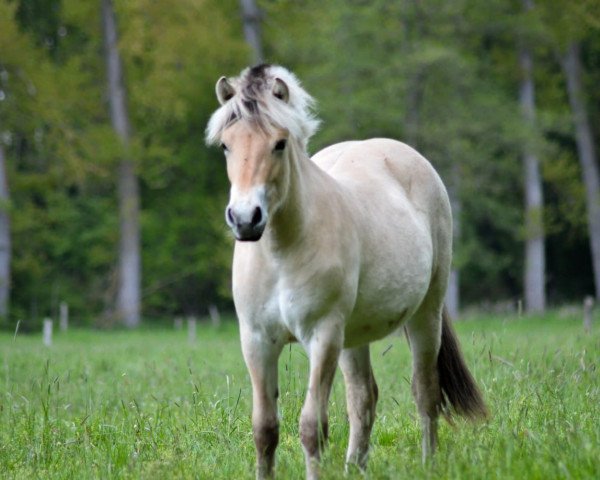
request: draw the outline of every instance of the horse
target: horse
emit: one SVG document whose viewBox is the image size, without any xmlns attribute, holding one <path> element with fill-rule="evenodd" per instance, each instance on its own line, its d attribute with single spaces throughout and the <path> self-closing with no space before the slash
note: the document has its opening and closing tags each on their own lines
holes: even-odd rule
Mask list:
<svg viewBox="0 0 600 480">
<path fill-rule="evenodd" d="M 328 435 L 328 400 L 338 364 L 344 377 L 350 433 L 345 463 L 365 470 L 378 393 L 370 359 L 369 344 L 403 328 L 411 350 L 413 370 L 412 388 L 421 424 L 424 463 L 436 449 L 438 416 L 458 414 L 474 420 L 488 416 L 483 397 L 466 365 L 444 304 L 452 256 L 452 217 L 447 191 L 432 165 L 415 150 L 399 141 L 381 138 L 337 143 L 309 157 L 306 144 L 320 124 L 314 113 L 314 100 L 303 88 L 295 75 L 282 66 L 264 64 L 243 70 L 238 77 L 221 77 L 216 84 L 216 95 L 220 105 L 209 120 L 205 133 L 207 145 L 220 145 L 226 157 L 227 174 L 232 187 L 224 218 L 236 238 L 232 271 L 232 290 L 239 326 L 242 351 L 252 384 L 252 428 L 256 451 L 256 478 L 272 478 L 279 436 L 278 401 L 278 359 L 286 343 L 299 342 L 309 358 L 308 386 L 299 426 L 308 479 L 318 479 L 320 457 Z"/>
</svg>

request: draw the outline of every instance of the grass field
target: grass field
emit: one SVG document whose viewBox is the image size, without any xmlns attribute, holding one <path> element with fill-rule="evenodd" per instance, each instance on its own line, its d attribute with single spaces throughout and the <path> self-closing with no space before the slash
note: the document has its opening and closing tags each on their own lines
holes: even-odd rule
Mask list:
<svg viewBox="0 0 600 480">
<path fill-rule="evenodd" d="M 40 335 L 0 335 L 0 478 L 146 478 L 251 479 L 254 474 L 254 452 L 250 420 L 251 387 L 240 352 L 236 324 L 232 322 L 220 329 L 199 328 L 196 345 L 188 345 L 185 332 L 149 329 L 135 332 L 72 331 L 56 335 L 53 347 L 43 348 Z M 380 479 L 417 478 L 503 479 L 600 478 L 600 324 L 592 335 L 584 335 L 579 318 L 556 315 L 522 320 L 491 318 L 466 321 L 457 325 L 466 357 L 483 390 L 493 416 L 489 422 L 473 426 L 459 420 L 454 428 L 442 422 L 439 452 L 433 465 L 420 466 L 420 433 L 409 386 L 410 364 L 408 348 L 403 337 L 388 338 L 372 346 L 375 373 L 380 387 L 380 401 L 373 436 L 368 478 Z M 298 435 L 298 417 L 305 391 L 307 362 L 300 347 L 286 348 L 280 360 L 281 435 L 277 461 L 278 478 L 302 478 L 304 465 Z M 323 479 L 341 478 L 348 432 L 343 384 L 338 373 L 330 404 L 330 442 L 323 464 Z M 357 472 L 347 478 L 363 478 Z"/>
</svg>

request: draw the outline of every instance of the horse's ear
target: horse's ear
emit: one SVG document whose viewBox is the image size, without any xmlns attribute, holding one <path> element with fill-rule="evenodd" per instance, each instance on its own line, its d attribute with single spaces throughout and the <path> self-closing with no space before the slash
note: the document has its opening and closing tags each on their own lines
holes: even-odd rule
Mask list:
<svg viewBox="0 0 600 480">
<path fill-rule="evenodd" d="M 288 104 L 289 98 L 289 89 L 287 85 L 284 81 L 279 78 L 275 78 L 275 82 L 272 91 L 273 95 L 277 98 Z"/>
<path fill-rule="evenodd" d="M 228 101 L 235 95 L 235 88 L 231 85 L 226 77 L 222 76 L 217 82 L 215 87 L 218 100 L 221 105 L 225 104 Z"/>
</svg>

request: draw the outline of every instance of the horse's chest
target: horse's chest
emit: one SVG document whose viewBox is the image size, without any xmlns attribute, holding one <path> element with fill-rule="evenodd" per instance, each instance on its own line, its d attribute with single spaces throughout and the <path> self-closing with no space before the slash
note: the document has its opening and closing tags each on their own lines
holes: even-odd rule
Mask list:
<svg viewBox="0 0 600 480">
<path fill-rule="evenodd" d="M 337 315 L 346 309 L 346 305 L 353 302 L 353 289 L 345 275 L 345 271 L 341 268 L 330 267 L 316 274 L 310 274 L 290 276 L 282 276 L 278 281 L 276 290 L 277 302 L 279 308 L 280 320 L 293 335 L 299 340 L 309 336 L 313 326 L 320 320 Z"/>
</svg>

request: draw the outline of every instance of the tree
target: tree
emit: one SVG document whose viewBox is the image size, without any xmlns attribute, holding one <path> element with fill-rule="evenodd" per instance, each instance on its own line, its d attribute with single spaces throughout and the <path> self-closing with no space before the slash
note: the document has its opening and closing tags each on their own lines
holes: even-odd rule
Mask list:
<svg viewBox="0 0 600 480">
<path fill-rule="evenodd" d="M 22 320 L 21 328 L 37 330 L 40 319 L 55 312 L 60 301 L 68 301 L 76 322 L 109 324 L 113 319 L 119 288 L 119 203 L 115 173 L 124 157 L 134 165 L 143 212 L 138 219 L 143 271 L 141 282 L 145 319 L 203 313 L 212 302 L 229 309 L 231 240 L 222 218 L 228 186 L 220 152 L 204 147 L 201 134 L 217 103 L 213 94 L 215 78 L 240 72 L 255 51 L 242 29 L 241 0 L 181 0 L 171 3 L 143 0 L 113 2 L 119 25 L 119 57 L 127 76 L 127 122 L 135 127 L 126 145 L 112 128 L 104 79 L 105 57 L 98 55 L 103 43 L 100 2 L 73 0 L 0 0 L 0 132 L 10 184 L 11 284 L 9 321 Z M 261 55 L 292 68 L 317 100 L 323 126 L 309 146 L 313 151 L 340 140 L 390 136 L 418 147 L 440 173 L 449 190 L 455 218 L 454 274 L 459 274 L 461 305 L 510 305 L 522 294 L 525 275 L 523 189 L 515 190 L 515 181 L 523 179 L 523 153 L 526 147 L 539 156 L 544 183 L 544 227 L 548 294 L 555 302 L 575 300 L 594 288 L 586 216 L 586 197 L 565 81 L 567 75 L 555 58 L 574 40 L 580 46 L 581 90 L 592 136 L 598 136 L 600 93 L 591 87 L 600 82 L 596 59 L 600 51 L 599 0 L 582 0 L 566 10 L 561 0 L 538 2 L 530 13 L 515 16 L 517 2 L 469 0 L 387 1 L 254 0 L 244 23 L 259 33 Z M 535 59 L 535 125 L 526 127 L 516 93 L 521 80 L 516 55 L 521 37 Z M 447 305 L 453 305 L 451 292 L 458 282 L 451 279 Z"/>
<path fill-rule="evenodd" d="M 10 223 L 9 211 L 10 203 L 5 153 L 4 147 L 0 139 L 0 317 L 7 317 L 9 310 L 10 282 L 11 248 Z"/>
<path fill-rule="evenodd" d="M 528 312 L 543 312 L 545 308 L 545 245 L 543 221 L 543 189 L 539 161 L 536 151 L 536 142 L 530 138 L 525 142 L 523 155 L 525 202 L 525 262 L 524 281 L 525 307 Z M 533 59 L 528 40 L 522 37 L 519 48 L 519 64 L 521 72 L 521 79 L 519 93 L 519 99 L 524 122 L 531 133 L 535 132 L 536 122 L 535 89 L 533 75 Z M 533 9 L 533 0 L 523 0 L 524 9 L 527 13 Z"/>
<path fill-rule="evenodd" d="M 202 133 L 210 115 L 218 105 L 214 93 L 215 81 L 222 75 L 232 75 L 248 65 L 248 47 L 244 41 L 238 17 L 230 13 L 240 6 L 238 0 L 183 0 L 169 5 L 151 0 L 119 3 L 120 53 L 127 73 L 129 114 L 135 129 L 132 146 L 138 160 L 140 187 L 144 208 L 142 220 L 144 318 L 171 315 L 203 315 L 212 302 L 226 309 L 231 307 L 230 290 L 231 237 L 224 221 L 223 211 L 227 201 L 228 183 L 220 150 L 205 147 Z"/>
<path fill-rule="evenodd" d="M 572 113 L 579 160 L 581 167 L 582 179 L 585 186 L 587 203 L 587 217 L 594 276 L 596 298 L 600 300 L 600 177 L 598 171 L 598 161 L 594 144 L 592 130 L 587 111 L 582 83 L 582 71 L 580 59 L 580 47 L 578 41 L 571 41 L 568 46 L 562 62 L 563 69 L 565 73 L 567 91 Z"/>
<path fill-rule="evenodd" d="M 119 281 L 117 307 L 117 315 L 127 327 L 133 328 L 140 324 L 141 286 L 141 263 L 139 213 L 139 189 L 134 162 L 130 157 L 131 153 L 128 149 L 130 142 L 131 132 L 121 60 L 118 48 L 118 38 L 115 14 L 111 0 L 102 0 L 102 13 L 110 113 L 113 127 L 123 146 L 123 153 L 118 170 L 118 185 L 120 228 L 119 261 Z"/>
<path fill-rule="evenodd" d="M 544 27 L 546 31 L 546 44 L 560 63 L 564 77 L 564 86 L 570 111 L 570 122 L 574 128 L 576 150 L 585 192 L 588 239 L 596 297 L 600 299 L 600 184 L 597 153 L 594 142 L 594 125 L 599 123 L 589 118 L 598 115 L 598 109 L 594 107 L 599 103 L 593 101 L 594 89 L 585 94 L 584 77 L 591 72 L 585 72 L 582 63 L 582 44 L 587 46 L 589 59 L 598 53 L 598 43 L 594 43 L 594 39 L 598 39 L 600 0 L 582 0 L 571 8 L 565 9 L 564 3 L 559 0 L 547 0 L 539 5 Z M 588 62 L 588 66 L 593 70 L 594 62 Z M 568 135 L 573 135 L 569 130 Z"/>
<path fill-rule="evenodd" d="M 262 13 L 256 4 L 255 0 L 240 0 L 240 4 L 242 12 L 242 16 L 244 36 L 247 43 L 250 47 L 252 51 L 254 64 L 259 64 L 264 62 L 264 57 L 260 25 L 262 20 Z"/>
<path fill-rule="evenodd" d="M 453 247 L 456 252 L 456 250 L 461 238 L 461 227 L 462 205 L 460 197 L 460 180 L 458 160 L 455 160 L 455 164 L 452 166 L 448 187 L 448 193 L 451 205 L 453 226 Z M 458 319 L 460 311 L 460 270 L 455 260 L 452 265 L 448 282 L 448 287 L 446 292 L 445 303 L 449 314 L 452 319 Z"/>
</svg>

